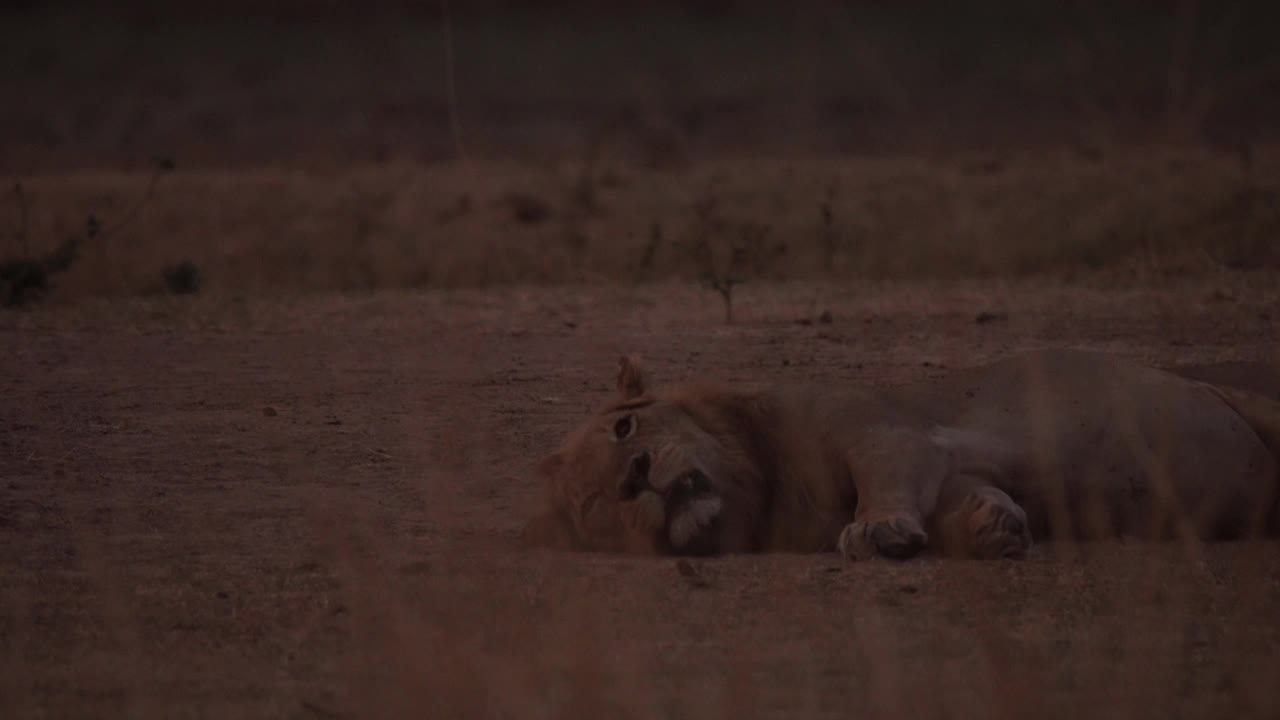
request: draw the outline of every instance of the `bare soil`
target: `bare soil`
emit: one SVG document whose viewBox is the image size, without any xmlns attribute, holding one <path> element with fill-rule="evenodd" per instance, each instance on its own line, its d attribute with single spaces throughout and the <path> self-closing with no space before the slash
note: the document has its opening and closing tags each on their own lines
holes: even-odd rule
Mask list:
<svg viewBox="0 0 1280 720">
<path fill-rule="evenodd" d="M 716 297 L 688 286 L 550 289 L 91 301 L 0 314 L 0 712 L 5 717 L 1015 717 L 1274 717 L 1280 710 L 1280 544 L 1040 546 L 1023 562 L 910 561 L 846 564 L 834 556 L 754 556 L 699 560 L 682 569 L 672 560 L 522 550 L 516 533 L 542 497 L 529 469 L 608 390 L 613 362 L 623 350 L 643 353 L 659 382 L 705 373 L 748 384 L 794 379 L 886 383 L 940 374 L 1018 349 L 1051 345 L 1099 349 L 1158 364 L 1276 358 L 1280 303 L 1274 276 L 1226 276 L 1136 289 L 1001 283 L 838 287 L 809 284 L 743 286 L 734 325 L 724 325 Z"/>
</svg>

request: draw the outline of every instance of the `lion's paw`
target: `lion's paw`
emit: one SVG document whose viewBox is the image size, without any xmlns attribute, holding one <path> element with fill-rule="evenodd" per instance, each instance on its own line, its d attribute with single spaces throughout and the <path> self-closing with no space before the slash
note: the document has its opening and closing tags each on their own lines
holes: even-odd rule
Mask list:
<svg viewBox="0 0 1280 720">
<path fill-rule="evenodd" d="M 896 559 L 906 559 L 916 554 L 928 542 L 928 535 L 918 521 L 906 515 L 900 515 L 869 521 L 855 521 L 846 526 L 840 535 L 837 546 L 843 557 L 849 561 L 865 560 L 878 556 Z"/>
<path fill-rule="evenodd" d="M 972 541 L 972 552 L 975 557 L 985 559 L 1015 559 L 1024 557 L 1032 545 L 1032 539 L 1024 510 L 1000 491 L 988 492 L 976 491 L 968 499 L 967 504 L 972 508 L 968 523 Z"/>
</svg>

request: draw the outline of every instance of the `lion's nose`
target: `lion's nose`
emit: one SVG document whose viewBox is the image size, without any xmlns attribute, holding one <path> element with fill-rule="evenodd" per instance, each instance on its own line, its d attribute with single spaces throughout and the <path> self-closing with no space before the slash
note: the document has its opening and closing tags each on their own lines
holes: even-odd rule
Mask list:
<svg viewBox="0 0 1280 720">
<path fill-rule="evenodd" d="M 651 462 L 648 451 L 637 454 L 631 459 L 628 470 L 621 483 L 619 490 L 619 496 L 623 501 L 631 500 L 650 487 L 648 480 Z"/>
</svg>

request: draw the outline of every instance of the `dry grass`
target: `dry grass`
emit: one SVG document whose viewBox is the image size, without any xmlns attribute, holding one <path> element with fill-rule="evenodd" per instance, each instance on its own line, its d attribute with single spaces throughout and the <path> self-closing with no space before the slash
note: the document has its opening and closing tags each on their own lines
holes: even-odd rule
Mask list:
<svg viewBox="0 0 1280 720">
<path fill-rule="evenodd" d="M 675 172 L 648 170 L 602 155 L 589 178 L 593 201 L 580 202 L 581 166 L 571 163 L 550 167 L 481 164 L 351 170 L 332 174 L 266 170 L 178 172 L 126 233 L 84 248 L 84 261 L 61 282 L 60 296 L 129 295 L 162 290 L 164 268 L 186 259 L 195 263 L 211 289 L 235 292 L 282 288 L 315 290 L 611 281 L 628 282 L 697 277 L 702 271 L 686 248 L 707 233 L 703 208 L 713 204 L 720 226 L 758 230 L 786 251 L 754 271 L 750 279 L 781 279 L 1006 276 L 1045 271 L 1077 272 L 1121 265 L 1159 276 L 1168 272 L 1217 273 L 1228 267 L 1261 267 L 1280 263 L 1274 239 L 1280 231 L 1280 154 L 1264 147 L 1245 165 L 1235 156 L 1190 149 L 1134 151 L 1098 158 L 1068 150 L 929 159 L 744 159 L 710 163 Z M 83 226 L 85 215 L 111 216 L 146 182 L 142 174 L 77 172 L 27 178 L 31 238 L 37 252 Z"/>
</svg>

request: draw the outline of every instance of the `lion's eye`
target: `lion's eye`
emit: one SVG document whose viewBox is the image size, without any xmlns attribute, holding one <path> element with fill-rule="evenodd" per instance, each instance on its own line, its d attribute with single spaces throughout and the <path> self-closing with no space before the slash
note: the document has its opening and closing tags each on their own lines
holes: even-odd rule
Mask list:
<svg viewBox="0 0 1280 720">
<path fill-rule="evenodd" d="M 632 415 L 627 415 L 618 420 L 614 426 L 614 435 L 617 440 L 623 440 L 630 436 L 635 431 L 635 423 Z"/>
</svg>

